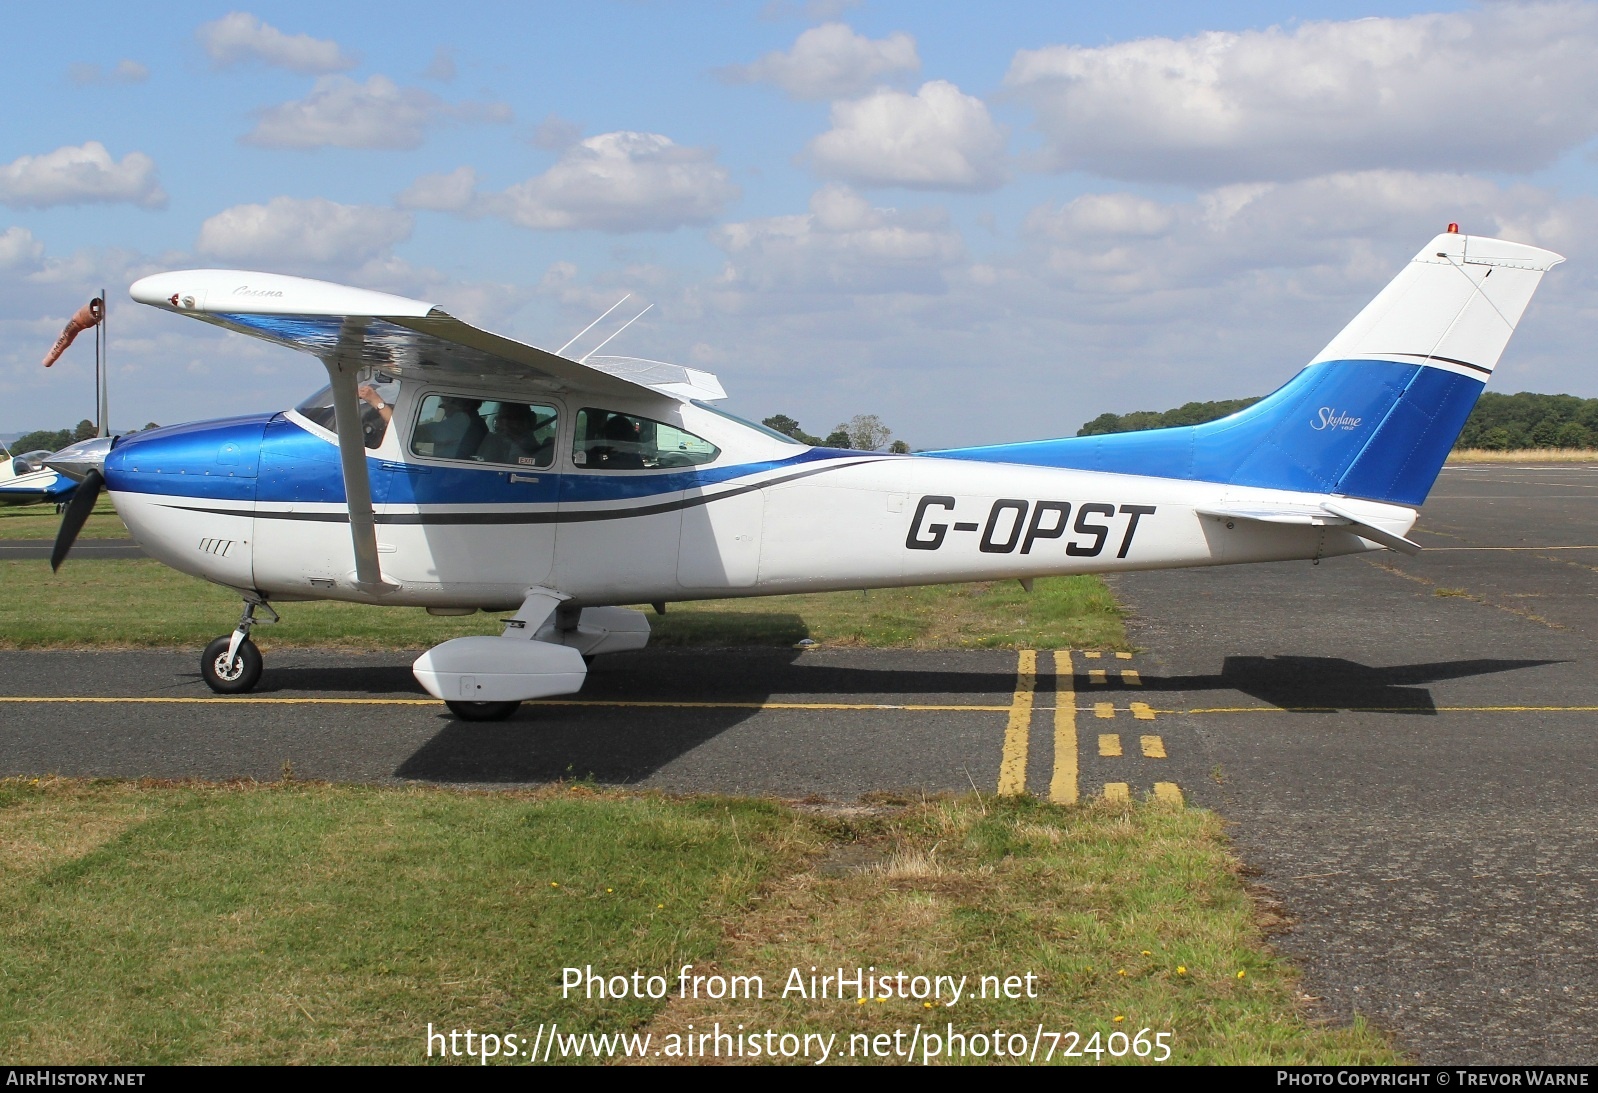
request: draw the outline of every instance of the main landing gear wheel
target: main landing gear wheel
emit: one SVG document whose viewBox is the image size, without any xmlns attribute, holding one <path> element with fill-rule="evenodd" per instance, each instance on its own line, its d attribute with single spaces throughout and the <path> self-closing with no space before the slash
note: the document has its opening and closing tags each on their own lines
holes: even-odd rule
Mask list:
<svg viewBox="0 0 1598 1093">
<path fill-rule="evenodd" d="M 481 702 L 461 701 L 446 701 L 446 705 L 455 716 L 462 720 L 476 722 L 501 721 L 511 716 L 522 704 L 518 701 Z"/>
<path fill-rule="evenodd" d="M 231 664 L 228 663 L 228 653 L 233 637 L 231 633 L 214 639 L 206 648 L 201 658 L 201 674 L 205 682 L 214 692 L 224 694 L 239 694 L 251 691 L 259 681 L 263 671 L 263 658 L 254 643 L 247 637 L 240 642 Z"/>
</svg>

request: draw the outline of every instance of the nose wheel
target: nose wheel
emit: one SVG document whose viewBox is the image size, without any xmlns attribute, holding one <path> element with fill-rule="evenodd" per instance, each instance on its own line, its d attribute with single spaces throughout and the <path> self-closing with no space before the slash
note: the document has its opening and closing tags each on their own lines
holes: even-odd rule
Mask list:
<svg viewBox="0 0 1598 1093">
<path fill-rule="evenodd" d="M 242 694 L 253 690 L 260 680 L 263 668 L 263 657 L 249 635 L 254 624 L 279 622 L 279 616 L 264 601 L 247 600 L 238 627 L 231 634 L 218 637 L 207 646 L 201 658 L 201 677 L 211 690 L 220 694 Z M 270 619 L 255 619 L 256 607 L 264 608 Z"/>
<path fill-rule="evenodd" d="M 257 685 L 263 670 L 263 658 L 253 641 L 246 637 L 234 647 L 232 634 L 216 638 L 207 646 L 201 658 L 201 673 L 205 683 L 216 693 L 225 694 L 247 693 Z"/>
</svg>

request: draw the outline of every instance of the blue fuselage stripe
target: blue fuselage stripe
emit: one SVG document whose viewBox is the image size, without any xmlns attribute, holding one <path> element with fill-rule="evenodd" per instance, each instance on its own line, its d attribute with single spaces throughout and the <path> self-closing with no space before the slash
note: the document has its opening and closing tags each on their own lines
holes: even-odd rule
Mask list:
<svg viewBox="0 0 1598 1093">
<path fill-rule="evenodd" d="M 1422 504 L 1484 385 L 1480 380 L 1436 367 L 1384 360 L 1338 360 L 1311 365 L 1271 395 L 1227 418 L 1194 426 L 940 451 L 927 454 L 943 458 L 1045 466 L 1316 493 L 1333 493 L 1411 505 Z"/>
</svg>

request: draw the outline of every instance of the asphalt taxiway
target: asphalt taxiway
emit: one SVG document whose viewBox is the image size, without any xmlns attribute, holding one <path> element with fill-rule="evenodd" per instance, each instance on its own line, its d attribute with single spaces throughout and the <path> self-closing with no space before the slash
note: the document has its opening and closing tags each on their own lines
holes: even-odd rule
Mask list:
<svg viewBox="0 0 1598 1093">
<path fill-rule="evenodd" d="M 1324 562 L 1127 575 L 1114 579 L 1141 651 L 1126 659 L 1110 651 L 655 650 L 600 660 L 581 696 L 527 706 L 503 725 L 461 724 L 416 689 L 405 655 L 363 656 L 269 649 L 262 689 L 241 699 L 212 697 L 198 680 L 197 651 L 0 653 L 0 772 L 163 777 L 280 777 L 502 785 L 574 778 L 666 788 L 850 799 L 878 791 L 1026 792 L 1059 800 L 1135 794 L 1212 807 L 1232 821 L 1235 843 L 1261 894 L 1284 923 L 1278 943 L 1306 969 L 1304 988 L 1331 1017 L 1365 1013 L 1426 1062 L 1598 1063 L 1598 866 L 1592 853 L 1598 825 L 1598 467 L 1561 466 L 1445 468 L 1414 536 L 1428 548 L 1415 559 L 1384 553 Z"/>
</svg>

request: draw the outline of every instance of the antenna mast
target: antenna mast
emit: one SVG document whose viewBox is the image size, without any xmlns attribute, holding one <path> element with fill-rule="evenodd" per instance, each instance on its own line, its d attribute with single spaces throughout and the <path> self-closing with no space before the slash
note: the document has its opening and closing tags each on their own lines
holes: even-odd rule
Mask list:
<svg viewBox="0 0 1598 1093">
<path fill-rule="evenodd" d="M 630 293 L 625 295 L 586 327 L 556 351 L 556 355 L 563 354 L 569 347 L 610 314 L 630 297 Z"/>
</svg>

